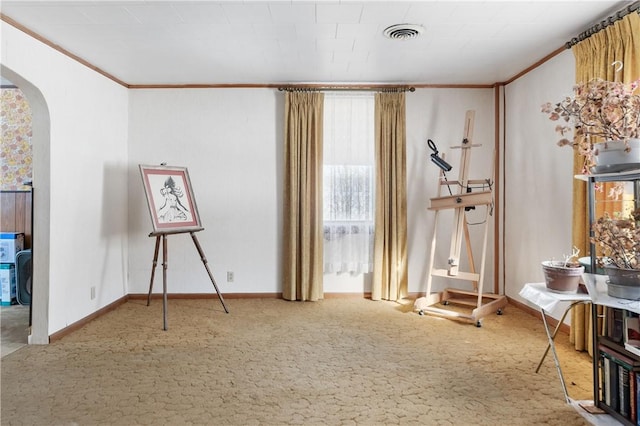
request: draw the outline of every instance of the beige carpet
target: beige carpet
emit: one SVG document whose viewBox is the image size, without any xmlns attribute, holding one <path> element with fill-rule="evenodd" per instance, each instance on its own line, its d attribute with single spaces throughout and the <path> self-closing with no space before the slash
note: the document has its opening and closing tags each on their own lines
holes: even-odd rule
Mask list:
<svg viewBox="0 0 640 426">
<path fill-rule="evenodd" d="M 0 357 L 3 357 L 19 349 L 27 344 L 29 331 L 29 306 L 17 305 L 0 306 Z"/>
<path fill-rule="evenodd" d="M 541 321 L 511 306 L 503 314 L 484 318 L 482 327 L 413 313 L 411 302 L 406 305 L 360 299 L 334 299 L 304 303 L 270 299 L 226 299 L 230 314 L 225 314 L 218 300 L 169 300 L 169 331 L 162 331 L 162 303 L 155 299 L 150 307 L 135 299 L 49 346 L 27 346 L 1 359 L 1 425 L 131 425 L 135 424 L 198 425 L 376 425 L 380 424 L 463 425 L 579 425 L 588 424 L 564 399 L 551 355 L 547 358 L 539 374 L 533 372 L 547 344 Z M 592 399 L 590 358 L 569 348 L 566 335 L 560 335 L 557 345 L 572 399 Z"/>
</svg>

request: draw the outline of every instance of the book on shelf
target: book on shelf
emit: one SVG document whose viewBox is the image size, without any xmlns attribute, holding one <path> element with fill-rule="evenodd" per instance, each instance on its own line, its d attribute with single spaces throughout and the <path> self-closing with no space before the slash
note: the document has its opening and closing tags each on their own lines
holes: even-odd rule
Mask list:
<svg viewBox="0 0 640 426">
<path fill-rule="evenodd" d="M 630 391 L 629 410 L 630 408 L 629 415 L 629 419 L 636 424 L 637 420 L 637 379 L 637 375 L 635 371 L 629 371 L 629 387 Z"/>
<path fill-rule="evenodd" d="M 618 394 L 619 409 L 618 410 L 620 414 L 626 418 L 630 418 L 630 401 L 631 397 L 630 392 L 630 371 L 618 364 L 618 385 L 619 395 Z"/>
<path fill-rule="evenodd" d="M 637 422 L 638 400 L 638 380 L 640 369 L 640 361 L 632 358 L 627 354 L 619 352 L 601 344 L 598 346 L 600 362 L 602 373 L 602 402 L 607 405 L 610 409 L 617 412 L 622 416 L 636 423 Z"/>
<path fill-rule="evenodd" d="M 630 311 L 626 311 L 624 318 L 624 346 L 626 350 L 640 357 L 640 319 L 638 314 Z"/>
<path fill-rule="evenodd" d="M 603 396 L 602 401 L 615 412 L 619 410 L 618 400 L 619 392 L 618 385 L 619 379 L 618 366 L 607 353 L 601 351 L 600 354 L 602 360 L 603 370 Z"/>
<path fill-rule="evenodd" d="M 610 402 L 609 406 L 616 411 L 619 411 L 619 377 L 618 370 L 619 366 L 612 358 L 607 358 L 610 364 L 609 371 L 610 393 Z"/>
<path fill-rule="evenodd" d="M 640 416 L 638 416 L 638 407 L 640 407 L 640 374 L 635 374 L 635 381 L 636 385 L 635 390 L 636 405 L 635 416 L 632 420 L 635 419 L 636 425 L 640 426 Z"/>
<path fill-rule="evenodd" d="M 610 370 L 610 360 L 603 355 L 605 354 L 599 353 L 599 363 L 600 365 L 599 372 L 601 388 L 600 393 L 600 401 L 610 406 L 610 383 L 609 378 Z"/>
<path fill-rule="evenodd" d="M 607 333 L 607 337 L 614 342 L 619 344 L 623 344 L 624 340 L 624 323 L 625 311 L 621 309 L 609 307 L 606 314 Z"/>
</svg>

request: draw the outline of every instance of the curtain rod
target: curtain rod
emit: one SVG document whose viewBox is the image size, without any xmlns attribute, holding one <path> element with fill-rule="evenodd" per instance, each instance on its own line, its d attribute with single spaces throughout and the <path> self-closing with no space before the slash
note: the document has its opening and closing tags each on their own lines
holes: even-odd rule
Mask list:
<svg viewBox="0 0 640 426">
<path fill-rule="evenodd" d="M 405 91 L 414 92 L 416 87 L 406 86 L 376 85 L 369 85 L 365 86 L 361 85 L 337 85 L 333 86 L 321 85 L 289 85 L 287 86 L 283 86 L 278 88 L 279 91 L 353 91 L 370 91 L 407 92 Z"/>
<path fill-rule="evenodd" d="M 634 12 L 638 12 L 640 15 L 640 1 L 636 1 L 628 6 L 596 24 L 578 35 L 565 44 L 566 49 L 569 49 L 573 46 L 613 24 L 617 21 Z"/>
</svg>

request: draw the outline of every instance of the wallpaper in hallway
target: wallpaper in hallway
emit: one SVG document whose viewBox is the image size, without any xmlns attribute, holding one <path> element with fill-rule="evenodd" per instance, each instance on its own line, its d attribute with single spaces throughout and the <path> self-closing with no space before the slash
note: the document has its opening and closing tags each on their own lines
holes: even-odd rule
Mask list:
<svg viewBox="0 0 640 426">
<path fill-rule="evenodd" d="M 30 188 L 22 183 L 32 180 L 32 147 L 31 143 L 32 127 L 32 113 L 27 100 L 22 92 L 16 88 L 7 89 L 3 88 L 0 92 L 0 125 L 1 129 L 0 148 L 0 190 L 26 190 Z"/>
</svg>

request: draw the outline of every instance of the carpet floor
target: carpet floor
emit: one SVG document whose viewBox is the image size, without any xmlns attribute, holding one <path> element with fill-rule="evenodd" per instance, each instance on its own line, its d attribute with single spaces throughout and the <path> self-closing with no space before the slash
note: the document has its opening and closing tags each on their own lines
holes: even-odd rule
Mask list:
<svg viewBox="0 0 640 426">
<path fill-rule="evenodd" d="M 217 299 L 169 299 L 167 332 L 162 330 L 162 302 L 155 299 L 148 308 L 145 301 L 132 300 L 50 345 L 23 347 L 1 359 L 1 425 L 292 425 L 582 425 L 589 424 L 565 401 L 551 353 L 538 374 L 534 372 L 547 343 L 541 321 L 511 305 L 502 314 L 484 317 L 482 327 L 412 312 L 412 301 L 402 304 L 354 298 L 339 298 L 313 302 L 289 302 L 277 299 L 226 299 L 230 314 L 226 314 Z M 575 400 L 592 400 L 591 364 L 589 356 L 571 349 L 566 334 L 558 334 L 557 348 L 570 395 Z"/>
</svg>

